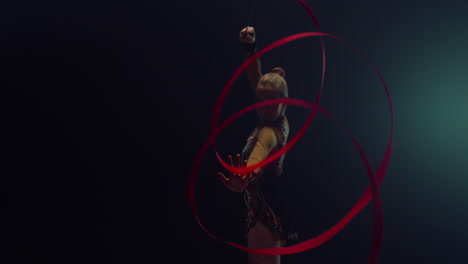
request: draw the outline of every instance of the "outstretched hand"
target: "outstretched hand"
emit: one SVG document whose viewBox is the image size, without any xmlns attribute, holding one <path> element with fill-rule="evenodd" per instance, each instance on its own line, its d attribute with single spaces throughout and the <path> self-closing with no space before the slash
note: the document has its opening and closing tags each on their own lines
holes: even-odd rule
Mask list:
<svg viewBox="0 0 468 264">
<path fill-rule="evenodd" d="M 238 174 L 230 172 L 230 176 L 227 178 L 223 173 L 219 172 L 217 174 L 219 178 L 229 190 L 236 192 L 242 192 L 247 184 L 248 179 L 249 179 L 251 174 Z M 240 159 L 240 154 L 237 154 L 236 157 L 235 161 L 235 165 L 234 165 L 233 160 L 231 155 L 227 156 L 229 161 L 231 166 L 236 166 L 239 167 L 241 166 Z M 244 167 L 247 163 L 247 160 L 244 160 Z"/>
<path fill-rule="evenodd" d="M 256 40 L 255 35 L 255 31 L 253 27 L 246 27 L 240 31 L 240 41 L 243 43 L 249 43 L 247 44 L 255 43 Z"/>
</svg>

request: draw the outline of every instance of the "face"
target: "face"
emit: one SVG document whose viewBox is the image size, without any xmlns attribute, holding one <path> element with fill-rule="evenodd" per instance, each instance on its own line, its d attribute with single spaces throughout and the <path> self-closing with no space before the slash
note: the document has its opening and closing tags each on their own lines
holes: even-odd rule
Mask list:
<svg viewBox="0 0 468 264">
<path fill-rule="evenodd" d="M 270 105 L 258 108 L 257 109 L 257 113 L 262 123 L 274 121 L 276 119 L 282 114 L 283 104 L 279 104 L 275 105 Z M 271 87 L 267 87 L 259 85 L 255 92 L 256 98 L 256 102 L 262 102 L 282 98 L 280 91 Z"/>
</svg>

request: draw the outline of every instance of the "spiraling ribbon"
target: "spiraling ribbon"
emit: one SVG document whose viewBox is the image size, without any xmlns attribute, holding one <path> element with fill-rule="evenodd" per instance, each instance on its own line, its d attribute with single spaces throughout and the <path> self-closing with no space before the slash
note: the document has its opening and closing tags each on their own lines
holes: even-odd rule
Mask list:
<svg viewBox="0 0 468 264">
<path fill-rule="evenodd" d="M 212 121 L 212 132 L 201 148 L 195 159 L 190 175 L 188 195 L 191 207 L 197 221 L 204 232 L 215 239 L 248 252 L 266 255 L 283 255 L 299 253 L 319 246 L 333 237 L 351 221 L 372 199 L 374 207 L 374 227 L 372 247 L 369 260 L 371 264 L 377 263 L 378 256 L 381 248 L 383 233 L 383 212 L 379 189 L 389 165 L 393 148 L 394 132 L 394 119 L 392 99 L 387 85 L 381 73 L 370 59 L 365 54 L 352 44 L 345 40 L 336 36 L 319 32 L 307 32 L 289 36 L 275 42 L 261 50 L 243 63 L 235 72 L 228 81 L 221 92 L 215 105 Z M 318 236 L 290 246 L 278 248 L 252 249 L 238 244 L 222 240 L 207 230 L 202 223 L 197 214 L 195 203 L 195 189 L 197 173 L 202 159 L 211 144 L 221 164 L 229 171 L 240 174 L 247 174 L 260 167 L 266 166 L 289 150 L 304 134 L 312 122 L 317 111 L 329 116 L 341 126 L 356 146 L 365 165 L 370 184 L 358 201 L 348 213 L 333 226 Z M 337 39 L 349 45 L 365 58 L 377 74 L 384 88 L 389 106 L 390 112 L 390 134 L 384 156 L 377 170 L 374 174 L 368 159 L 355 137 L 351 133 L 339 120 L 330 113 L 319 106 L 324 80 L 325 66 L 325 51 L 322 37 L 329 37 Z M 321 87 L 315 103 L 306 102 L 298 99 L 286 98 L 257 103 L 247 107 L 234 114 L 223 122 L 220 126 L 216 126 L 224 100 L 233 84 L 244 70 L 257 59 L 266 53 L 280 46 L 295 40 L 307 37 L 317 37 L 321 37 L 323 62 Z M 283 148 L 260 163 L 246 167 L 233 167 L 223 161 L 216 150 L 215 139 L 225 128 L 235 120 L 248 112 L 260 107 L 281 103 L 313 109 L 304 124 L 293 138 Z M 311 8 L 303 0 L 295 0 L 305 9 L 319 30 L 318 22 Z"/>
</svg>

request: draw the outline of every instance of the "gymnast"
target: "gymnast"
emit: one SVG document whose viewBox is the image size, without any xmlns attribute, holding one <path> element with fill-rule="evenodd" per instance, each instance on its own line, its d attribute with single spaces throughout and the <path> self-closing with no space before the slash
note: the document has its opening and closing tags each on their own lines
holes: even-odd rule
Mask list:
<svg viewBox="0 0 468 264">
<path fill-rule="evenodd" d="M 247 232 L 246 236 L 248 247 L 257 249 L 264 248 L 274 248 L 283 247 L 287 241 L 296 240 L 298 235 L 285 231 L 279 218 L 273 211 L 274 206 L 271 202 L 271 197 L 275 195 L 275 190 L 278 186 L 278 178 L 282 172 L 284 155 L 267 166 L 255 169 L 250 175 L 244 175 L 232 173 L 227 177 L 219 171 L 217 175 L 228 189 L 235 192 L 242 193 L 247 211 Z M 259 118 L 259 123 L 252 131 L 241 154 L 237 154 L 233 161 L 232 155 L 227 157 L 231 166 L 250 166 L 259 163 L 286 145 L 289 132 L 289 124 L 285 114 L 286 110 L 286 104 L 277 104 L 257 108 L 257 114 Z M 271 72 L 262 75 L 260 62 L 258 59 L 244 69 L 255 95 L 255 102 L 260 102 L 288 97 L 288 88 L 285 78 L 285 70 L 279 67 L 273 68 Z M 240 40 L 245 47 L 244 62 L 257 52 L 254 27 L 246 27 L 240 31 Z M 280 264 L 280 255 L 264 255 L 248 253 L 248 264 Z"/>
</svg>

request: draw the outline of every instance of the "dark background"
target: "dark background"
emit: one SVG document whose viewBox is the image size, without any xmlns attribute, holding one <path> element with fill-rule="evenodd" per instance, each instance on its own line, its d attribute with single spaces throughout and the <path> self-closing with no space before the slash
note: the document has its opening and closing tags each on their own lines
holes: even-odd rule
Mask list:
<svg viewBox="0 0 468 264">
<path fill-rule="evenodd" d="M 238 40 L 238 31 L 247 25 L 255 1 L 183 1 L 4 1 L 0 7 L 1 51 L 2 191 L 6 196 L 3 210 L 5 251 L 11 263 L 24 263 L 25 259 L 62 263 L 176 263 L 189 261 L 195 263 L 245 263 L 245 252 L 208 237 L 198 225 L 190 209 L 187 192 L 189 174 L 197 153 L 209 135 L 211 114 L 219 92 L 242 61 L 242 47 Z M 468 143 L 467 139 L 468 61 L 468 4 L 461 1 L 337 1 L 307 1 L 315 11 L 323 31 L 348 40 L 365 52 L 381 71 L 391 91 L 395 109 L 395 141 L 391 164 L 381 188 L 385 221 L 384 240 L 379 263 L 468 263 L 468 221 Z M 324 115 L 319 114 L 303 138 L 287 155 L 279 194 L 282 216 L 289 229 L 298 232 L 302 241 L 320 234 L 346 214 L 367 187 L 365 169 L 356 149 L 340 127 Z M 389 134 L 389 110 L 383 88 L 371 67 L 352 48 L 334 39 L 326 38 L 327 69 L 321 106 L 339 118 L 358 139 L 375 170 L 381 162 Z M 200 218 L 208 229 L 221 238 L 243 244 L 243 208 L 240 196 L 225 189 L 215 176 L 220 167 L 211 148 L 203 159 L 198 175 L 196 198 Z M 279 65 L 285 69 L 291 97 L 314 102 L 320 84 L 321 58 L 319 38 L 307 38 L 285 45 L 262 57 L 263 72 Z M 370 251 L 372 234 L 372 207 L 370 203 L 351 223 L 324 245 L 306 252 L 282 257 L 283 263 L 366 263 Z M 271 1 L 256 0 L 251 26 L 256 27 L 259 48 L 289 35 L 316 30 L 306 13 L 294 0 Z M 235 122 L 217 139 L 221 156 L 240 152 L 245 139 L 257 122 L 252 112 Z M 253 102 L 253 95 L 243 74 L 234 85 L 224 105 L 221 120 Z M 293 136 L 308 115 L 308 110 L 290 106 L 288 111 Z"/>
</svg>

